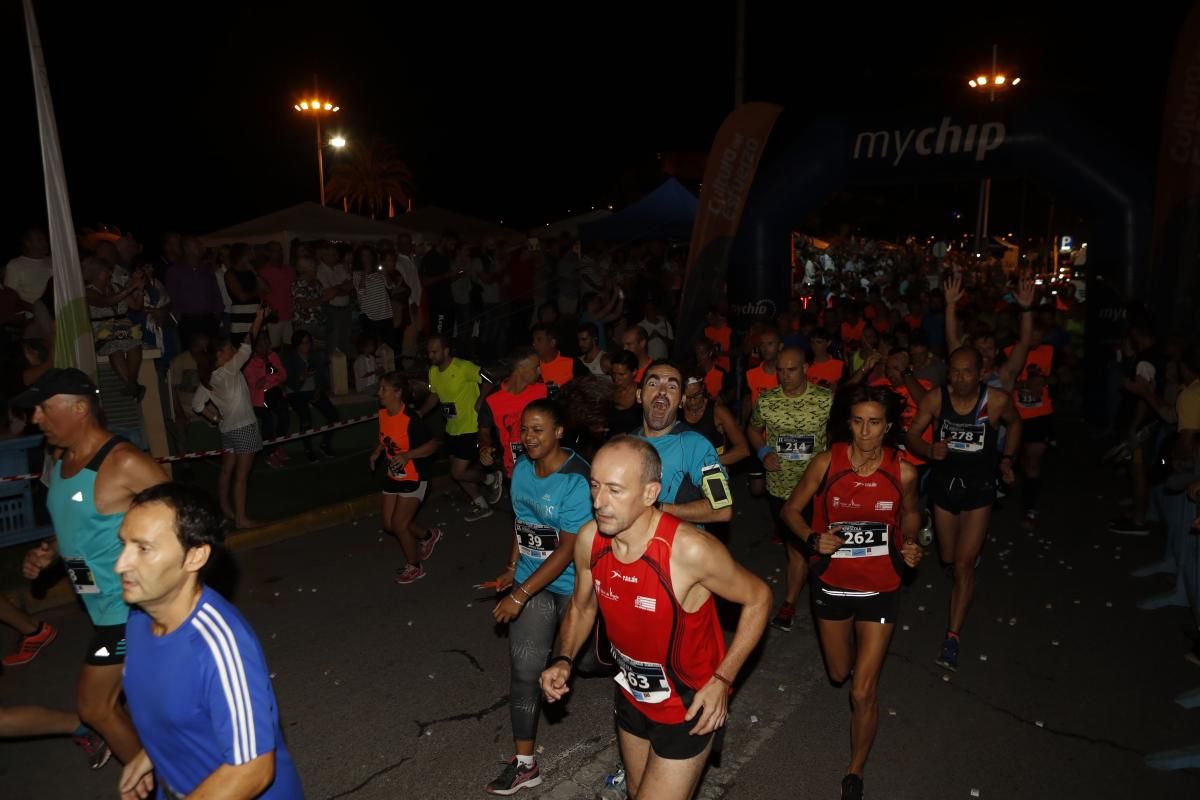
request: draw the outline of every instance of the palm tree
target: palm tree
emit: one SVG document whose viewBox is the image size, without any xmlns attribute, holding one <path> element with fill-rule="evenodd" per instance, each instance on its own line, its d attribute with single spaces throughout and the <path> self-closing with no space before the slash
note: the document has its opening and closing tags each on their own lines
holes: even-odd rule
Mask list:
<svg viewBox="0 0 1200 800">
<path fill-rule="evenodd" d="M 406 207 L 411 201 L 414 191 L 413 175 L 406 163 L 397 157 L 394 146 L 379 137 L 374 137 L 347 153 L 347 157 L 334 167 L 326 187 L 326 196 L 332 202 L 342 201 L 344 207 L 374 218 L 389 214 L 389 209 L 395 205 Z"/>
</svg>

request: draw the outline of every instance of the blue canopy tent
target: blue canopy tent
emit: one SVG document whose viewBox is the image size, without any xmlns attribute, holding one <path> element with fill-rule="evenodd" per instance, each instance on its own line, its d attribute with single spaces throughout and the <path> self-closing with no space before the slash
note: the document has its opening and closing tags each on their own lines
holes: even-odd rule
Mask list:
<svg viewBox="0 0 1200 800">
<path fill-rule="evenodd" d="M 579 229 L 580 238 L 585 241 L 603 241 L 620 242 L 653 241 L 687 242 L 690 238 L 698 204 L 697 198 L 673 177 L 668 179 L 655 190 L 631 205 L 602 220 L 581 225 Z"/>
</svg>

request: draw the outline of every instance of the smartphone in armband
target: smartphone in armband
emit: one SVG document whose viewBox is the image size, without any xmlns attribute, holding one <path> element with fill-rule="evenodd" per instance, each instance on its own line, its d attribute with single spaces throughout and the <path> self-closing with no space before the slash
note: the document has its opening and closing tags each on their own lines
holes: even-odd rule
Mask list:
<svg viewBox="0 0 1200 800">
<path fill-rule="evenodd" d="M 716 510 L 731 506 L 733 502 L 727 479 L 720 464 L 707 465 L 702 469 L 701 488 L 711 507 Z"/>
</svg>

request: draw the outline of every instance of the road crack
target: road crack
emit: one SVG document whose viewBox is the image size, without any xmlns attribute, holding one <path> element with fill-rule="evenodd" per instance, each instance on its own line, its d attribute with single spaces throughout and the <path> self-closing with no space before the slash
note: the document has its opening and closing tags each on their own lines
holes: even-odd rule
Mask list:
<svg viewBox="0 0 1200 800">
<path fill-rule="evenodd" d="M 972 698 L 981 704 L 1016 721 L 1060 737 L 1085 742 L 1090 744 L 1107 746 L 1119 751 L 1142 757 L 1146 755 L 1144 751 L 1101 737 L 1093 737 L 1067 730 L 1051 727 L 1043 721 L 1029 719 L 1009 709 L 995 703 L 978 693 L 951 681 L 949 687 Z M 919 662 L 904 654 L 893 651 L 890 655 L 895 658 L 906 661 L 931 676 L 936 676 L 942 673 L 929 669 Z"/>
<path fill-rule="evenodd" d="M 465 657 L 475 669 L 482 673 L 485 671 L 478 659 L 465 649 L 443 649 L 441 653 L 454 653 L 459 654 Z"/>
<path fill-rule="evenodd" d="M 413 720 L 414 724 L 418 727 L 417 737 L 424 735 L 432 726 L 440 723 L 470 720 L 479 720 L 491 713 L 506 706 L 509 701 L 509 695 L 505 694 L 488 707 L 475 711 L 453 715 L 429 721 Z"/>
<path fill-rule="evenodd" d="M 351 795 L 361 790 L 377 778 L 382 776 L 398 768 L 411 759 L 411 757 L 404 757 L 398 761 L 373 773 L 356 786 L 340 793 L 331 796 L 328 800 L 337 800 Z"/>
</svg>

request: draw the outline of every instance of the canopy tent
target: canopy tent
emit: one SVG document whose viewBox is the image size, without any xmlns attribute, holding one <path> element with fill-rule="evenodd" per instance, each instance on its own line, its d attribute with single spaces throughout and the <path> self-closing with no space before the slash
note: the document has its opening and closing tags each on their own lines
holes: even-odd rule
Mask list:
<svg viewBox="0 0 1200 800">
<path fill-rule="evenodd" d="M 399 232 L 396 225 L 390 222 L 373 220 L 312 202 L 307 202 L 222 229 L 201 237 L 205 246 L 240 243 L 256 245 L 278 240 L 286 251 L 291 239 L 367 242 L 394 238 Z"/>
<path fill-rule="evenodd" d="M 435 206 L 425 206 L 397 216 L 393 221 L 395 225 L 411 233 L 419 233 L 426 237 L 438 237 L 449 232 L 455 233 L 468 242 L 477 243 L 488 236 L 503 239 L 526 238 L 522 231 Z"/>
<path fill-rule="evenodd" d="M 611 217 L 614 213 L 607 209 L 602 208 L 567 217 L 551 223 L 529 229 L 529 237 L 541 237 L 545 238 L 566 235 L 578 238 L 580 227 L 586 224 L 603 220 Z"/>
<path fill-rule="evenodd" d="M 610 241 L 623 242 L 646 241 L 689 241 L 698 205 L 697 198 L 674 178 L 670 178 L 655 190 L 631 205 L 602 220 L 579 226 L 581 238 L 588 241 Z"/>
</svg>

